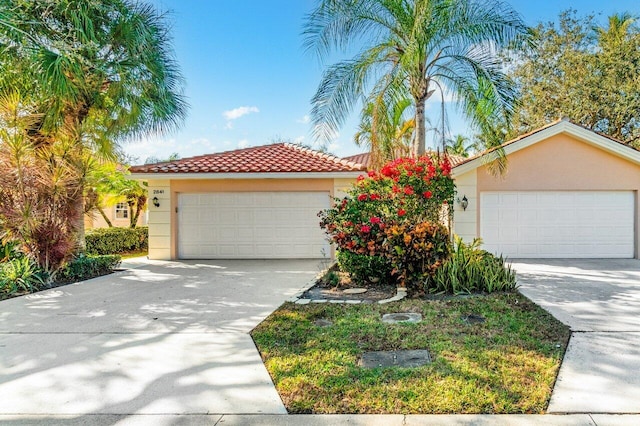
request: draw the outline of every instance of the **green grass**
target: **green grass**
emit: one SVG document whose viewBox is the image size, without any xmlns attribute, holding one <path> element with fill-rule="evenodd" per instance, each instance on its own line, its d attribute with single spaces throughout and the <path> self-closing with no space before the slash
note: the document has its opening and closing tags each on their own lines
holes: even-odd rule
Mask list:
<svg viewBox="0 0 640 426">
<path fill-rule="evenodd" d="M 121 253 L 119 254 L 123 260 L 133 258 L 144 256 L 148 256 L 148 249 L 138 251 Z"/>
<path fill-rule="evenodd" d="M 541 413 L 545 411 L 570 334 L 569 329 L 517 292 L 452 298 L 432 301 L 408 300 L 387 305 L 285 304 L 251 332 L 267 368 L 289 412 L 302 413 Z M 429 365 L 414 369 L 393 367 L 387 368 L 365 369 L 358 366 L 359 356 L 367 350 L 429 349 L 434 361 Z M 383 324 L 380 319 L 384 313 L 415 312 L 423 314 L 423 321 L 416 324 Z M 476 313 L 486 318 L 485 323 L 468 325 L 460 317 Z M 319 318 L 331 320 L 333 325 L 322 328 L 313 324 Z"/>
</svg>

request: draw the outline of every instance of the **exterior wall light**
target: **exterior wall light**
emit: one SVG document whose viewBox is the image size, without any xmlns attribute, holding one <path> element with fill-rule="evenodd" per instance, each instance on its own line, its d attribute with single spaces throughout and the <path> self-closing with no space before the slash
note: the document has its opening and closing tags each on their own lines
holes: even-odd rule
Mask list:
<svg viewBox="0 0 640 426">
<path fill-rule="evenodd" d="M 463 211 L 466 211 L 467 208 L 469 203 L 467 198 L 465 194 L 462 199 L 458 198 L 457 200 L 458 204 L 462 207 Z"/>
<path fill-rule="evenodd" d="M 152 202 L 155 207 L 159 207 L 160 205 L 159 199 L 157 197 L 153 197 Z"/>
</svg>

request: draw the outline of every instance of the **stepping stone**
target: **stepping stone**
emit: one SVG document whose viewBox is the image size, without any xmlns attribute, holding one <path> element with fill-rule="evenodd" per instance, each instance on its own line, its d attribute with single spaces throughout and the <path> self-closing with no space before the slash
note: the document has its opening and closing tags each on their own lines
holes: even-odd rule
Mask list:
<svg viewBox="0 0 640 426">
<path fill-rule="evenodd" d="M 325 319 L 316 319 L 318 320 L 314 321 L 314 325 L 318 326 L 319 327 L 328 327 L 334 324 L 333 323 L 333 322 L 329 320 Z"/>
<path fill-rule="evenodd" d="M 480 315 L 473 314 L 469 314 L 461 317 L 462 321 L 468 324 L 476 324 L 483 323 L 487 320 L 486 319 Z"/>
<path fill-rule="evenodd" d="M 422 321 L 422 315 L 417 313 L 393 313 L 389 314 L 382 315 L 382 322 L 387 324 L 408 323 L 416 323 Z"/>
<path fill-rule="evenodd" d="M 365 352 L 359 361 L 359 365 L 364 368 L 369 368 L 392 367 L 392 366 L 408 368 L 416 368 L 428 364 L 432 362 L 430 354 L 427 350 L 399 350 L 397 351 L 385 351 Z"/>
<path fill-rule="evenodd" d="M 406 288 L 398 288 L 397 291 L 396 295 L 390 298 L 378 301 L 379 304 L 385 304 L 393 302 L 402 300 L 403 299 L 407 296 L 407 292 Z"/>
<path fill-rule="evenodd" d="M 367 290 L 366 288 L 349 288 L 351 289 L 347 289 L 343 290 L 343 293 L 346 294 L 362 294 L 368 291 Z"/>
</svg>

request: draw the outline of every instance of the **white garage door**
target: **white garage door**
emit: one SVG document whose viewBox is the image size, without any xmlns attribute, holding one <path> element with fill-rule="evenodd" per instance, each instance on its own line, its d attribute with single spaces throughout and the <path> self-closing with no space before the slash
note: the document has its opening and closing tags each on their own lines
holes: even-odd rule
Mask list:
<svg viewBox="0 0 640 426">
<path fill-rule="evenodd" d="M 594 192 L 590 191 L 578 192 L 548 192 L 481 192 L 481 233 L 485 249 L 491 252 L 500 253 L 512 258 L 632 258 L 634 254 L 634 196 L 632 192 L 616 191 Z"/>
<path fill-rule="evenodd" d="M 318 258 L 330 255 L 329 247 L 319 226 L 318 212 L 329 207 L 329 192 L 252 192 L 248 193 L 220 193 L 178 194 L 178 256 L 183 259 L 242 259 L 254 258 L 258 259 L 279 258 Z"/>
</svg>

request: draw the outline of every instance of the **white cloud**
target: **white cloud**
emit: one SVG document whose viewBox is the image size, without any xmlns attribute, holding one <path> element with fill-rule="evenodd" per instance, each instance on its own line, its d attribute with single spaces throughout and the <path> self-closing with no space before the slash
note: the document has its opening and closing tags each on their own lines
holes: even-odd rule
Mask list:
<svg viewBox="0 0 640 426">
<path fill-rule="evenodd" d="M 175 138 L 167 139 L 155 138 L 147 138 L 123 144 L 123 150 L 126 155 L 130 156 L 135 164 L 143 164 L 148 157 L 164 158 L 168 158 L 172 153 L 177 152 L 182 156 Z"/>
<path fill-rule="evenodd" d="M 310 122 L 310 116 L 308 115 L 304 115 L 302 118 L 297 120 L 298 123 L 307 124 Z"/>
<path fill-rule="evenodd" d="M 249 145 L 249 141 L 247 139 L 243 139 L 238 142 L 238 148 L 242 149 L 243 148 L 247 148 Z"/>
<path fill-rule="evenodd" d="M 243 106 L 230 110 L 222 112 L 224 117 L 228 121 L 237 119 L 245 115 L 252 113 L 256 113 L 260 112 L 258 108 L 254 106 Z"/>
<path fill-rule="evenodd" d="M 334 143 L 330 143 L 327 147 L 327 150 L 330 152 L 334 152 L 340 148 L 342 146 L 338 143 L 336 142 L 332 142 Z"/>
</svg>

